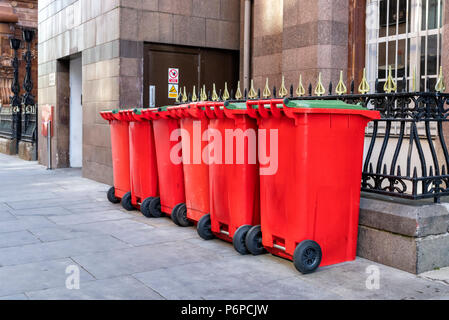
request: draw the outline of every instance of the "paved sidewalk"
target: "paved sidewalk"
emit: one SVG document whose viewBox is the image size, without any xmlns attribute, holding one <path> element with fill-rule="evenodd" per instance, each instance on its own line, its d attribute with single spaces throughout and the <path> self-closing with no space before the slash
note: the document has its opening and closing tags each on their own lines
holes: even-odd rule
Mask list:
<svg viewBox="0 0 449 320">
<path fill-rule="evenodd" d="M 105 193 L 109 186 L 82 178 L 80 170 L 72 169 L 49 171 L 36 163 L 23 161 L 15 157 L 0 155 L 0 299 L 449 299 L 449 271 L 445 271 L 428 274 L 420 277 L 361 259 L 354 262 L 319 269 L 316 273 L 305 276 L 298 273 L 290 262 L 270 255 L 256 257 L 238 255 L 232 245 L 218 240 L 207 242 L 200 239 L 194 228 L 178 228 L 168 218 L 148 219 L 136 212 L 132 213 L 125 212 L 120 205 L 114 205 L 107 202 Z M 70 290 L 66 288 L 68 266 L 78 267 L 80 271 L 80 290 Z M 379 269 L 379 289 L 368 289 L 372 283 L 368 277 Z"/>
</svg>

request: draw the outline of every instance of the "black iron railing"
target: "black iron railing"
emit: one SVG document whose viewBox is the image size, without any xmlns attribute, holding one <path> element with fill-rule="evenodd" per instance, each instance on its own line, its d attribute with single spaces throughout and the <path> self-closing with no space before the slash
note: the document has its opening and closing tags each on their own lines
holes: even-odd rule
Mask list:
<svg viewBox="0 0 449 320">
<path fill-rule="evenodd" d="M 341 100 L 350 104 L 361 104 L 369 109 L 378 110 L 381 114 L 381 119 L 370 123 L 366 132 L 363 170 L 362 177 L 362 191 L 415 200 L 433 198 L 435 202 L 439 202 L 441 197 L 449 195 L 449 154 L 446 139 L 449 135 L 449 94 L 437 92 L 407 92 L 408 82 L 404 78 L 396 84 L 392 78 L 390 69 L 390 76 L 384 88 L 384 93 L 369 93 L 369 88 L 365 76 L 357 90 L 362 94 L 355 94 L 354 80 L 351 82 L 348 91 L 341 78 L 334 91 L 332 81 L 326 91 L 321 82 L 321 76 L 314 91 L 311 83 L 306 91 L 302 85 L 301 80 L 296 91 L 291 84 L 289 91 L 283 83 L 278 92 L 275 86 L 271 91 L 268 87 L 268 82 L 262 94 L 260 88 L 256 91 L 251 83 L 251 90 L 245 89 L 243 95 L 238 88 L 237 94 L 227 92 L 226 85 L 223 95 L 215 91 L 206 93 L 205 86 L 193 94 L 182 93 L 177 99 L 177 103 L 200 100 L 227 100 L 235 97 L 235 101 L 243 102 L 249 99 L 266 99 L 283 97 L 305 100 Z M 442 70 L 436 87 L 437 91 L 445 91 Z M 377 80 L 375 86 L 377 91 L 381 86 Z"/>
</svg>

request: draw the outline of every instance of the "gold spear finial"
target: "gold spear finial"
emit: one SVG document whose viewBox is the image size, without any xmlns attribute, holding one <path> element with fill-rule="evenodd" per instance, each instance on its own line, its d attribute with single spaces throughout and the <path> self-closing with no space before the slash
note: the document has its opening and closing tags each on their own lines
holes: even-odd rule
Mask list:
<svg viewBox="0 0 449 320">
<path fill-rule="evenodd" d="M 285 78 L 286 77 L 282 76 L 281 86 L 279 90 L 279 96 L 282 98 L 286 97 L 288 95 L 288 91 L 286 87 L 285 86 Z"/>
<path fill-rule="evenodd" d="M 266 80 L 266 84 L 263 92 L 263 97 L 267 99 L 271 96 L 271 92 L 269 88 L 269 80 L 267 76 Z"/>
<path fill-rule="evenodd" d="M 384 86 L 384 91 L 387 93 L 395 92 L 397 89 L 397 85 L 393 79 L 392 74 L 392 68 L 390 64 L 389 68 L 388 77 L 386 82 Z"/>
<path fill-rule="evenodd" d="M 318 83 L 315 89 L 315 93 L 317 96 L 321 96 L 325 94 L 326 91 L 322 83 L 322 75 L 320 71 L 318 79 Z"/>
<path fill-rule="evenodd" d="M 198 100 L 198 98 L 196 92 L 196 88 L 194 85 L 193 87 L 192 102 L 197 102 Z"/>
<path fill-rule="evenodd" d="M 343 71 L 340 71 L 340 78 L 338 83 L 336 87 L 336 91 L 337 95 L 342 95 L 347 93 L 347 88 L 345 84 L 344 83 L 343 75 Z"/>
<path fill-rule="evenodd" d="M 242 93 L 240 89 L 240 81 L 238 81 L 236 94 L 235 95 L 235 99 L 237 100 L 241 100 L 243 97 Z"/>
<path fill-rule="evenodd" d="M 206 88 L 204 84 L 203 87 L 201 91 L 201 101 L 207 101 L 208 98 L 206 92 Z"/>
<path fill-rule="evenodd" d="M 188 98 L 186 92 L 186 88 L 184 85 L 183 89 L 182 100 L 183 103 L 187 102 Z"/>
<path fill-rule="evenodd" d="M 363 71 L 363 77 L 361 82 L 358 88 L 359 93 L 364 94 L 369 93 L 370 89 L 370 87 L 367 81 L 366 74 L 366 68 L 364 68 Z"/>
<path fill-rule="evenodd" d="M 304 96 L 306 92 L 304 87 L 302 83 L 302 75 L 300 75 L 299 80 L 298 87 L 296 91 L 296 95 L 299 97 Z"/>
<path fill-rule="evenodd" d="M 445 91 L 446 89 L 444 81 L 443 68 L 443 66 L 440 66 L 440 72 L 438 78 L 437 85 L 436 83 L 435 89 L 436 91 L 441 93 Z"/>
<path fill-rule="evenodd" d="M 215 83 L 213 83 L 212 99 L 212 101 L 218 101 L 219 99 L 218 95 L 216 91 Z"/>
<path fill-rule="evenodd" d="M 254 86 L 254 82 L 255 81 L 251 80 L 251 86 L 250 90 L 248 94 L 248 97 L 251 99 L 256 99 L 257 97 L 257 92 L 255 90 Z"/>
<path fill-rule="evenodd" d="M 222 98 L 223 101 L 225 101 L 229 100 L 230 96 L 229 91 L 228 93 L 227 82 L 225 82 L 225 86 Z"/>
</svg>

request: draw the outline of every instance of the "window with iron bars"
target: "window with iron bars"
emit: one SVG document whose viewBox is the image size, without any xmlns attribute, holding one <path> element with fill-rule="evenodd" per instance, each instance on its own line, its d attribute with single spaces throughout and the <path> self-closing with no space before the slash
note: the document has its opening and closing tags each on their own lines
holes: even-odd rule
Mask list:
<svg viewBox="0 0 449 320">
<path fill-rule="evenodd" d="M 377 90 L 381 93 L 387 79 L 389 66 L 392 66 L 393 77 L 398 84 L 398 91 L 402 90 L 403 78 L 407 80 L 408 91 L 434 91 L 441 63 L 443 8 L 443 0 L 367 0 L 367 8 L 366 61 L 368 82 L 373 92 L 376 88 L 376 79 L 378 79 Z"/>
</svg>

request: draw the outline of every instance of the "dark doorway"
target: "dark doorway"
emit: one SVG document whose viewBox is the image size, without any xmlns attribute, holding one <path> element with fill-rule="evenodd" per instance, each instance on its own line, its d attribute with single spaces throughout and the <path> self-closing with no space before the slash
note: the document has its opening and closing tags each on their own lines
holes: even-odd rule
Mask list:
<svg viewBox="0 0 449 320">
<path fill-rule="evenodd" d="M 169 68 L 174 68 L 179 69 L 179 78 L 178 89 L 181 90 L 185 85 L 187 94 L 192 93 L 194 85 L 197 92 L 204 84 L 206 87 L 206 91 L 212 91 L 212 86 L 215 82 L 217 93 L 224 88 L 224 83 L 227 82 L 229 92 L 236 88 L 239 75 L 239 51 L 200 48 L 166 45 L 148 44 L 145 46 L 144 77 L 144 107 L 150 107 L 150 102 L 154 102 L 156 107 L 167 105 L 174 104 L 175 98 L 169 98 Z M 150 99 L 150 95 L 154 95 L 154 99 Z"/>
</svg>

